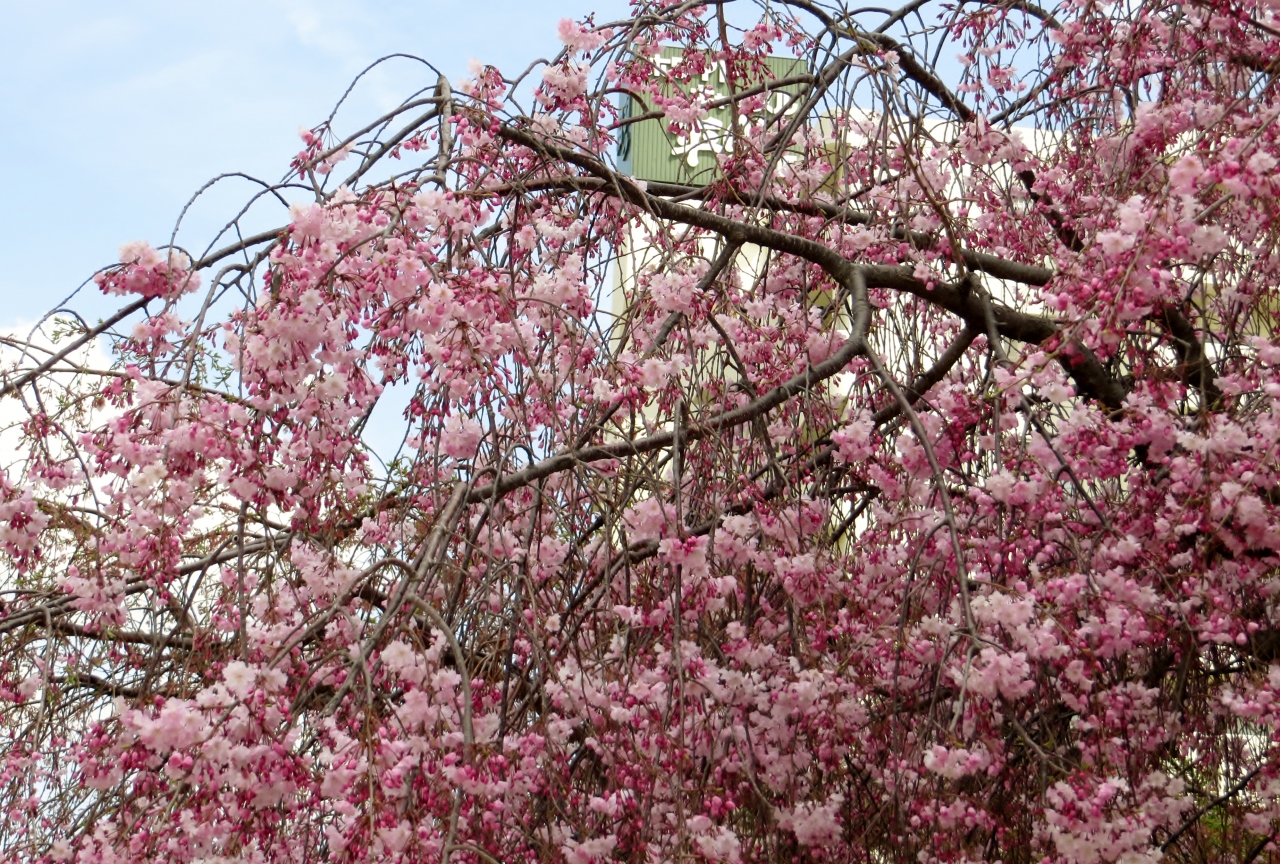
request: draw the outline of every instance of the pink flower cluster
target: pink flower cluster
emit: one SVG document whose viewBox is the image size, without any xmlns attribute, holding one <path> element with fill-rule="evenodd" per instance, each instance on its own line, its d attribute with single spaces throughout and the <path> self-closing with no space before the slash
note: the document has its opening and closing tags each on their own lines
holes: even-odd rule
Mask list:
<svg viewBox="0 0 1280 864">
<path fill-rule="evenodd" d="M 191 259 L 177 248 L 162 252 L 141 241 L 124 244 L 120 250 L 120 266 L 95 274 L 94 281 L 104 293 L 116 295 L 136 294 L 144 298 L 173 299 L 196 290 L 200 287 L 200 276 L 190 271 Z"/>
<path fill-rule="evenodd" d="M 62 325 L 52 347 L 7 337 L 0 488 L 0 862 L 565 861 L 1153 863 L 1164 860 L 1267 860 L 1280 833 L 1280 195 L 1278 12 L 1265 4 L 1026 4 L 960 4 L 936 27 L 904 13 L 876 31 L 876 10 L 806 28 L 826 6 L 779 0 L 748 12 L 654 0 L 616 33 L 562 21 L 563 50 L 527 92 L 490 66 L 456 89 L 435 84 L 345 143 L 327 125 L 305 131 L 277 227 L 200 261 L 133 243 L 96 280 L 126 311 L 97 328 Z M 623 92 L 654 114 L 648 132 L 686 136 L 738 115 L 700 183 L 619 175 L 608 156 L 624 129 L 614 97 Z M 931 69 L 919 27 L 963 62 Z M 75 351 L 97 337 L 113 357 L 96 369 Z M 357 150 L 366 156 L 344 187 L 328 171 Z M 1023 89 L 1011 62 L 1044 58 Z M 774 54 L 803 58 L 782 86 Z"/>
</svg>

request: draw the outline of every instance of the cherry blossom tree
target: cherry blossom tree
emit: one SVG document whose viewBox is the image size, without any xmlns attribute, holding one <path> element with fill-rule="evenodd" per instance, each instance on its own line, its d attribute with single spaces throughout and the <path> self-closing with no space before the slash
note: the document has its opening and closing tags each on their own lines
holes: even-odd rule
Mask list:
<svg viewBox="0 0 1280 864">
<path fill-rule="evenodd" d="M 5 340 L 0 609 L 0 859 L 37 862 L 602 861 L 1263 861 L 1280 831 L 1280 407 L 1279 10 L 1273 0 L 972 2 L 852 8 L 837 0 L 637 3 L 630 21 L 559 23 L 563 52 L 520 73 L 488 67 L 452 83 L 430 70 L 400 106 L 361 128 L 313 127 L 284 181 L 267 185 L 204 251 L 132 242 L 89 285 L 124 304 L 98 324 L 62 309 L 28 340 Z M 708 169 L 698 182 L 647 181 L 618 169 L 617 146 L 647 123 L 680 142 Z"/>
</svg>

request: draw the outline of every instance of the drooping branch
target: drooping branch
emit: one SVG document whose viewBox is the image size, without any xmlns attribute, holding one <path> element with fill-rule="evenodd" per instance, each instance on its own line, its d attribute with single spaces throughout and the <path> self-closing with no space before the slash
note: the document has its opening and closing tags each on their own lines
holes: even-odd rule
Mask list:
<svg viewBox="0 0 1280 864">
<path fill-rule="evenodd" d="M 855 303 L 855 319 L 853 328 L 841 347 L 829 357 L 747 403 L 682 428 L 679 433 L 682 440 L 688 442 L 719 434 L 760 417 L 799 394 L 838 374 L 855 358 L 866 350 L 866 334 L 870 318 L 870 310 L 865 298 L 867 284 L 859 267 L 849 267 L 848 286 Z M 633 439 L 586 447 L 553 455 L 516 472 L 504 475 L 491 483 L 473 488 L 464 499 L 469 504 L 484 502 L 557 473 L 569 470 L 580 464 L 633 456 L 673 446 L 676 434 L 674 430 Z"/>
<path fill-rule="evenodd" d="M 1217 411 L 1221 406 L 1224 394 L 1215 382 L 1216 374 L 1206 355 L 1200 339 L 1191 323 L 1172 305 L 1166 305 L 1158 315 L 1158 319 L 1172 337 L 1172 343 L 1179 360 L 1179 369 L 1182 377 L 1201 397 L 1204 408 L 1209 411 Z"/>
<path fill-rule="evenodd" d="M 588 172 L 602 182 L 599 190 L 607 194 L 616 194 L 662 219 L 709 230 L 732 242 L 753 244 L 818 264 L 838 282 L 846 280 L 851 269 L 859 266 L 870 288 L 887 288 L 912 294 L 957 315 L 969 325 L 985 329 L 985 311 L 978 299 L 960 287 L 944 284 L 931 286 L 916 278 L 908 268 L 882 265 L 856 265 L 820 242 L 723 216 L 704 209 L 676 203 L 646 191 L 629 178 L 619 174 L 597 159 L 539 139 L 524 130 L 504 125 L 497 130 L 501 137 Z M 1079 394 L 1098 400 L 1109 409 L 1119 409 L 1127 395 L 1124 386 L 1108 373 L 1089 348 L 1073 339 L 1061 347 L 1058 359 L 1076 383 Z M 1058 325 L 1050 319 L 1016 311 L 994 301 L 991 308 L 1001 336 L 1037 346 L 1063 334 Z M 1037 280 L 1049 275 L 1039 267 L 1024 274 Z"/>
</svg>

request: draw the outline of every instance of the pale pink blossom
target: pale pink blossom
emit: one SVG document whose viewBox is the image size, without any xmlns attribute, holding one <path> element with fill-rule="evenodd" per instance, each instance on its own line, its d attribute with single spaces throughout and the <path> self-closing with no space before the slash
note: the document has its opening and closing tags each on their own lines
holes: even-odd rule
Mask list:
<svg viewBox="0 0 1280 864">
<path fill-rule="evenodd" d="M 573 51 L 589 52 L 594 51 L 603 45 L 607 38 L 605 34 L 599 31 L 589 30 L 580 24 L 569 19 L 560 19 L 557 28 L 557 34 L 560 41 Z"/>
<path fill-rule="evenodd" d="M 241 698 L 247 697 L 252 691 L 257 679 L 257 671 L 241 661 L 233 661 L 225 666 L 223 670 L 223 679 L 229 692 L 234 696 Z"/>
<path fill-rule="evenodd" d="M 451 415 L 445 423 L 441 437 L 442 451 L 455 459 L 470 459 L 475 456 L 484 433 L 483 428 L 476 420 L 458 415 Z"/>
<path fill-rule="evenodd" d="M 1204 169 L 1202 164 L 1198 158 L 1192 154 L 1184 154 L 1169 170 L 1168 175 L 1171 191 L 1177 194 L 1190 194 L 1195 192 L 1197 182 L 1203 173 Z"/>
</svg>

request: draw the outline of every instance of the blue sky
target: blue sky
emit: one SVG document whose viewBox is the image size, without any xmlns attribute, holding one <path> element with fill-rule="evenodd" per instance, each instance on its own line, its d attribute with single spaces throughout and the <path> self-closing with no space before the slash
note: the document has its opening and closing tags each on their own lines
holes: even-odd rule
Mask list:
<svg viewBox="0 0 1280 864">
<path fill-rule="evenodd" d="M 193 192 L 219 172 L 240 171 L 277 181 L 300 146 L 297 129 L 323 121 L 354 76 L 375 58 L 398 51 L 422 56 L 456 79 L 465 75 L 472 57 L 512 73 L 557 51 L 556 22 L 596 11 L 598 21 L 616 20 L 627 12 L 626 0 L 245 0 L 206 2 L 143 0 L 0 0 L 0 160 L 9 168 L 0 195 L 0 329 L 32 321 L 71 292 L 98 267 L 113 262 L 120 243 L 144 238 L 157 246 L 167 241 L 177 216 Z M 346 116 L 349 129 L 435 79 L 420 66 L 402 61 L 386 67 L 357 90 Z M 249 195 L 249 186 L 231 184 L 196 206 L 182 235 L 193 246 L 211 236 Z M 97 317 L 113 307 L 90 285 L 75 304 Z"/>
</svg>

